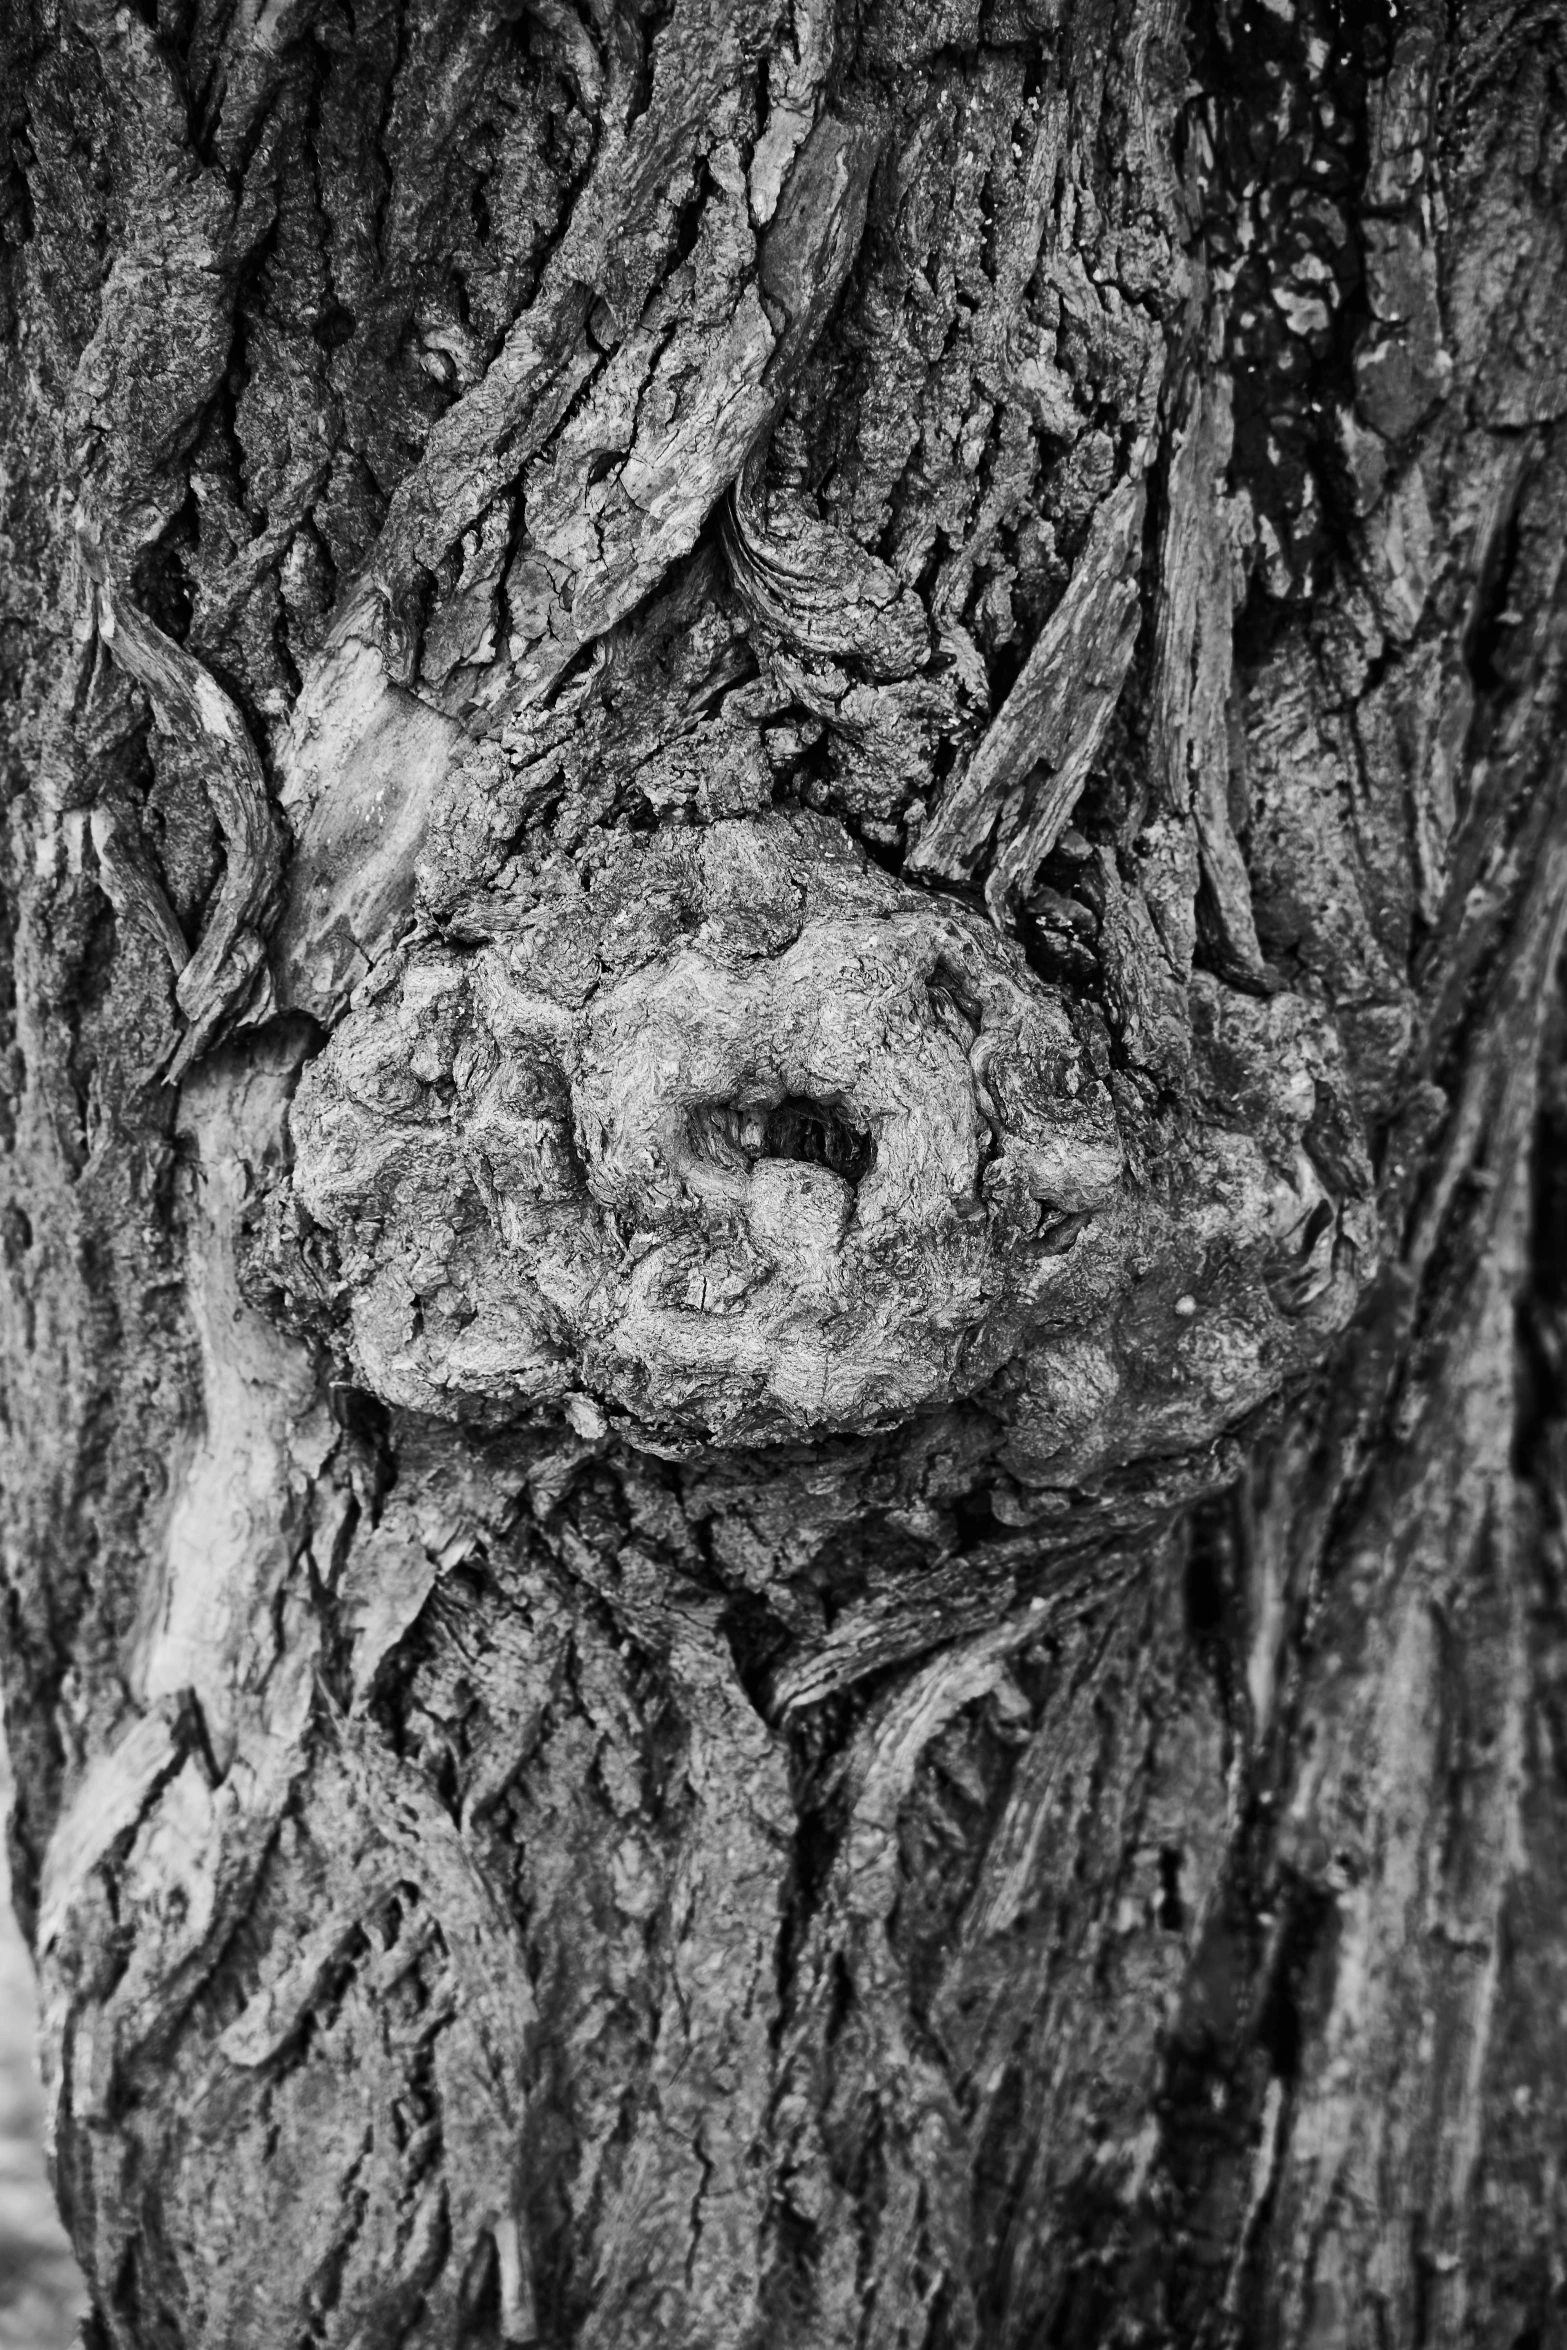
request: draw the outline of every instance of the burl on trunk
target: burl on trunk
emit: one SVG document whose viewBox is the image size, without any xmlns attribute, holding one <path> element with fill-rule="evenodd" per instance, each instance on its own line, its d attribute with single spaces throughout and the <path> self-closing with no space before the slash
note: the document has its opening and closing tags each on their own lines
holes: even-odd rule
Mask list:
<svg viewBox="0 0 1567 2350">
<path fill-rule="evenodd" d="M 20 1 L 12 22 L 5 263 L 7 935 L 3 1550 L 15 1880 L 41 1972 L 57 2183 L 94 2299 L 87 2350 L 1023 2350 L 1023 2345 L 1528 2350 L 1567 2338 L 1567 1708 L 1567 1186 L 1559 953 L 1567 888 L 1567 20 L 1556 0 L 678 0 Z"/>
</svg>

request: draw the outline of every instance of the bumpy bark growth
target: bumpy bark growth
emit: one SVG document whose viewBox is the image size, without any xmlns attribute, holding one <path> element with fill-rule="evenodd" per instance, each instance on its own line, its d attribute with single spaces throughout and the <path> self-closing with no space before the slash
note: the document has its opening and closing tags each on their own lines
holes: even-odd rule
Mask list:
<svg viewBox="0 0 1567 2350">
<path fill-rule="evenodd" d="M 1553 0 L 1352 8 L 1332 0 L 539 0 L 35 5 L 12 20 L 6 266 L 8 939 L 3 1513 L 15 1877 L 42 1971 L 59 2190 L 95 2299 L 92 2350 L 489 2345 L 831 2350 L 1035 2344 L 1522 2345 L 1560 2327 L 1567 1866 L 1562 1024 L 1552 999 L 1566 897 L 1567 25 Z"/>
</svg>

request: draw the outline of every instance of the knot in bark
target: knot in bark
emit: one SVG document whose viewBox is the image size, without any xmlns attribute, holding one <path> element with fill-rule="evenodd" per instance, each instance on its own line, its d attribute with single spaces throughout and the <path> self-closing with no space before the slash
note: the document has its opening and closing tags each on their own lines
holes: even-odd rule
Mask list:
<svg viewBox="0 0 1567 2350">
<path fill-rule="evenodd" d="M 781 814 L 692 832 L 606 839 L 585 873 L 561 864 L 468 910 L 460 935 L 407 950 L 308 1070 L 295 1106 L 296 1192 L 336 1238 L 360 1375 L 385 1399 L 445 1415 L 499 1417 L 583 1389 L 627 1415 L 633 1432 L 682 1431 L 731 1444 L 881 1426 L 980 1386 L 1019 1346 L 1092 1321 L 1121 1285 L 1129 1243 L 1121 1146 L 1095 1017 L 1033 981 L 1019 953 L 967 909 L 906 888 L 865 864 L 837 825 Z"/>
</svg>

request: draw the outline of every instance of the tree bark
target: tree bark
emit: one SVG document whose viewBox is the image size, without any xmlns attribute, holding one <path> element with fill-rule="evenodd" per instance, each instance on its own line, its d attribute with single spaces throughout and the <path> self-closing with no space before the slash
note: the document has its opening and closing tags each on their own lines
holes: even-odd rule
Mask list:
<svg viewBox="0 0 1567 2350">
<path fill-rule="evenodd" d="M 957 2350 L 960 2345 L 1540 2346 L 1567 2339 L 1560 2084 L 1567 2081 L 1566 1086 L 1560 970 L 1567 883 L 1567 17 L 1555 0 L 1351 7 L 1334 0 L 364 0 L 12 1 L 6 193 L 4 1659 L 15 1894 L 40 1967 L 56 2186 L 93 2298 L 88 2350 L 478 2349 Z"/>
</svg>

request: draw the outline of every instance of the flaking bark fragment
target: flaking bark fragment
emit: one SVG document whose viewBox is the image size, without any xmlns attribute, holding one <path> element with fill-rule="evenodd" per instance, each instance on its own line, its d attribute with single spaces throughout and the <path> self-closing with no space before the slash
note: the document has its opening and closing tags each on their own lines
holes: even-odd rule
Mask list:
<svg viewBox="0 0 1567 2350">
<path fill-rule="evenodd" d="M 1137 584 L 1145 500 L 1142 483 L 1124 481 L 1101 506 L 1063 599 L 1031 651 L 1019 678 L 967 767 L 952 785 L 909 856 L 912 871 L 957 879 L 983 876 L 987 900 L 998 919 L 1022 897 L 1071 818 L 1116 709 L 1140 625 Z"/>
<path fill-rule="evenodd" d="M 176 1083 L 228 1024 L 265 1017 L 273 1008 L 263 938 L 276 904 L 282 857 L 281 835 L 257 755 L 238 709 L 200 665 L 101 580 L 95 585 L 99 632 L 116 663 L 149 693 L 163 720 L 199 751 L 226 853 L 224 872 L 194 949 L 176 959 L 176 1000 L 189 1026 L 169 1062 L 168 1082 Z M 122 863 L 117 886 L 175 958 L 185 942 L 166 900 L 143 864 L 133 885 Z"/>
</svg>

